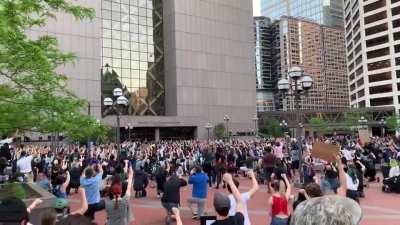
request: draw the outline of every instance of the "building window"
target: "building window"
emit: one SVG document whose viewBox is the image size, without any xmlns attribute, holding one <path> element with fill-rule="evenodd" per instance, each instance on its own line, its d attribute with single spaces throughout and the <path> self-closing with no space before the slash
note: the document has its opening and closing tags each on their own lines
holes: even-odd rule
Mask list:
<svg viewBox="0 0 400 225">
<path fill-rule="evenodd" d="M 380 0 L 375 2 L 364 6 L 364 13 L 368 13 L 367 12 L 375 10 L 380 8 L 386 6 L 386 0 Z"/>
<path fill-rule="evenodd" d="M 369 88 L 369 92 L 371 95 L 375 94 L 379 94 L 391 92 L 392 90 L 392 86 L 391 84 L 387 84 L 387 85 L 374 86 Z"/>
<path fill-rule="evenodd" d="M 370 106 L 379 106 L 392 105 L 393 103 L 393 97 L 381 97 L 383 98 L 378 98 L 370 99 Z"/>
<path fill-rule="evenodd" d="M 358 98 L 360 98 L 364 96 L 365 94 L 365 92 L 363 88 L 362 90 L 358 91 L 357 94 Z"/>
<path fill-rule="evenodd" d="M 400 27 L 400 19 L 396 19 L 398 20 L 394 20 L 392 23 L 394 29 L 395 28 Z"/>
<path fill-rule="evenodd" d="M 400 70 L 396 70 L 396 78 L 400 78 Z"/>
<path fill-rule="evenodd" d="M 390 64 L 390 60 L 384 60 L 375 62 L 371 63 L 368 63 L 367 68 L 368 66 L 368 71 L 370 71 L 386 68 L 391 66 Z"/>
<path fill-rule="evenodd" d="M 388 29 L 388 27 L 387 23 L 383 23 L 385 24 L 381 24 L 365 29 L 365 33 L 367 36 L 371 35 L 385 31 L 389 30 Z"/>
<path fill-rule="evenodd" d="M 400 40 L 400 32 L 397 32 L 393 34 L 394 40 Z"/>
<path fill-rule="evenodd" d="M 363 74 L 363 68 L 361 65 L 356 71 L 356 76 L 359 76 Z"/>
<path fill-rule="evenodd" d="M 400 13 L 400 6 L 396 7 L 391 9 L 392 15 L 392 16 L 399 15 Z"/>
<path fill-rule="evenodd" d="M 400 65 L 400 57 L 396 57 L 395 60 L 395 65 L 398 66 Z"/>
<path fill-rule="evenodd" d="M 365 108 L 366 107 L 365 100 L 362 101 L 361 100 L 358 104 L 358 107 L 361 108 Z"/>
<path fill-rule="evenodd" d="M 379 49 L 376 50 L 370 51 L 367 52 L 367 59 L 370 59 L 384 56 L 389 55 L 389 47 L 385 48 Z"/>
<path fill-rule="evenodd" d="M 379 37 L 367 40 L 366 42 L 366 46 L 369 47 L 370 47 L 383 44 L 386 43 L 388 43 L 388 35 L 384 35 L 384 36 Z"/>
<path fill-rule="evenodd" d="M 390 80 L 391 78 L 391 72 L 383 72 L 385 73 L 373 74 L 368 76 L 369 83 L 377 82 L 381 81 Z"/>
<path fill-rule="evenodd" d="M 387 14 L 386 11 L 383 11 L 366 17 L 364 19 L 365 24 L 373 23 L 374 22 L 385 19 L 387 18 Z"/>
<path fill-rule="evenodd" d="M 361 77 L 358 81 L 357 79 L 356 85 L 357 83 L 357 87 L 359 87 L 363 85 L 364 83 L 364 79 Z"/>
</svg>

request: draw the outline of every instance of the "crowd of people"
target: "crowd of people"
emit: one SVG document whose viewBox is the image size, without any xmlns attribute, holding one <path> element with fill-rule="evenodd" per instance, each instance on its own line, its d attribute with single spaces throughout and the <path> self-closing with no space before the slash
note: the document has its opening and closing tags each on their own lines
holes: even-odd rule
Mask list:
<svg viewBox="0 0 400 225">
<path fill-rule="evenodd" d="M 358 224 L 361 218 L 361 210 L 358 205 L 359 199 L 365 196 L 364 188 L 370 182 L 380 182 L 377 169 L 381 170 L 383 178 L 382 190 L 390 192 L 399 191 L 396 179 L 400 179 L 400 146 L 396 138 L 373 138 L 366 144 L 349 136 L 298 140 L 287 138 L 219 141 L 201 141 L 197 140 L 179 141 L 144 142 L 126 141 L 119 148 L 114 144 L 87 147 L 83 146 L 67 145 L 52 150 L 49 146 L 5 144 L 0 148 L 0 183 L 21 182 L 32 182 L 56 196 L 53 209 L 42 216 L 42 225 L 77 224 L 94 224 L 96 212 L 105 210 L 108 225 L 130 225 L 134 218 L 133 210 L 130 204 L 131 196 L 135 198 L 147 198 L 148 189 L 154 185 L 165 212 L 165 224 L 182 224 L 179 208 L 182 204 L 180 196 L 181 188 L 187 185 L 192 185 L 192 194 L 187 203 L 192 214 L 192 219 L 199 220 L 214 213 L 205 211 L 209 188 L 226 188 L 227 192 L 218 190 L 213 196 L 213 204 L 216 215 L 214 225 L 233 224 L 252 224 L 247 209 L 247 204 L 261 187 L 267 189 L 270 196 L 267 203 L 271 218 L 271 225 L 304 224 Z M 334 156 L 335 160 L 328 162 L 312 157 L 312 145 L 318 141 L 341 146 L 340 154 Z M 18 214 L 17 218 L 10 218 L 8 222 L 13 222 L 17 219 L 20 224 L 28 224 L 30 211 L 39 204 L 39 199 Z M 251 180 L 252 186 L 247 192 L 239 193 L 239 175 Z M 77 210 L 70 212 L 69 199 L 75 193 L 79 196 L 81 204 Z M 22 205 L 21 200 L 10 198 L 1 201 L 0 210 L 8 205 Z M 294 197 L 293 183 L 301 183 L 303 187 Z M 289 205 L 293 203 L 293 211 Z"/>
</svg>

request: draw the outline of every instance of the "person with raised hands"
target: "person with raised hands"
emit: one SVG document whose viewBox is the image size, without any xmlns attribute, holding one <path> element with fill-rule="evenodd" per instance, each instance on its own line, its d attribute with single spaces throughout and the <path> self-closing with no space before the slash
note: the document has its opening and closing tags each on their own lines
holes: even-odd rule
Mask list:
<svg viewBox="0 0 400 225">
<path fill-rule="evenodd" d="M 217 213 L 217 220 L 211 225 L 244 225 L 245 206 L 240 194 L 235 184 L 231 174 L 227 173 L 223 174 L 223 179 L 230 188 L 235 199 L 236 203 L 236 212 L 234 216 L 229 216 L 229 213 L 231 206 L 230 200 L 228 196 L 220 192 L 215 193 L 213 201 L 214 208 Z"/>
<path fill-rule="evenodd" d="M 269 198 L 268 203 L 270 205 L 271 211 L 271 225 L 287 225 L 289 220 L 289 214 L 288 203 L 291 193 L 291 186 L 287 178 L 286 174 L 281 174 L 282 179 L 284 180 L 275 180 L 272 184 L 273 193 L 271 197 Z"/>
</svg>

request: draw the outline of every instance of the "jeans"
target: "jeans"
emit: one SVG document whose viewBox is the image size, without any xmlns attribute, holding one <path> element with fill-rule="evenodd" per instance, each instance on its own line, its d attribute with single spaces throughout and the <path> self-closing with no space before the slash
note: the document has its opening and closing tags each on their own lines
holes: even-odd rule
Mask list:
<svg viewBox="0 0 400 225">
<path fill-rule="evenodd" d="M 193 197 L 188 199 L 189 207 L 193 213 L 192 206 L 193 204 L 197 204 L 197 213 L 198 217 L 199 217 L 203 216 L 204 212 L 206 199 L 204 198 L 205 199 L 201 198 L 197 198 Z"/>
<path fill-rule="evenodd" d="M 276 217 L 272 217 L 271 224 L 272 225 L 288 225 L 288 218 L 282 218 Z"/>
</svg>

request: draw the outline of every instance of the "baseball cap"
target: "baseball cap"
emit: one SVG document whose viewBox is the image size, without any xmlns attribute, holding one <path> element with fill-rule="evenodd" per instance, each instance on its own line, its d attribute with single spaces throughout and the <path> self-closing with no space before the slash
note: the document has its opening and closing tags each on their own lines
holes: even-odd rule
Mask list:
<svg viewBox="0 0 400 225">
<path fill-rule="evenodd" d="M 230 206 L 230 202 L 229 197 L 224 194 L 220 192 L 216 192 L 214 195 L 213 203 L 214 207 L 217 211 L 220 209 L 228 208 L 229 210 Z"/>
<path fill-rule="evenodd" d="M 343 197 L 336 195 L 330 195 L 310 199 L 299 204 L 296 209 L 292 216 L 290 225 L 308 225 L 319 224 L 332 225 L 339 224 L 354 225 L 358 225 L 362 217 L 362 211 L 358 203 L 351 199 Z"/>
<path fill-rule="evenodd" d="M 7 198 L 0 200 L 0 222 L 20 222 L 23 220 L 27 220 L 29 219 L 29 215 L 25 204 L 22 200 L 14 197 L 9 197 L 11 198 Z"/>
</svg>

